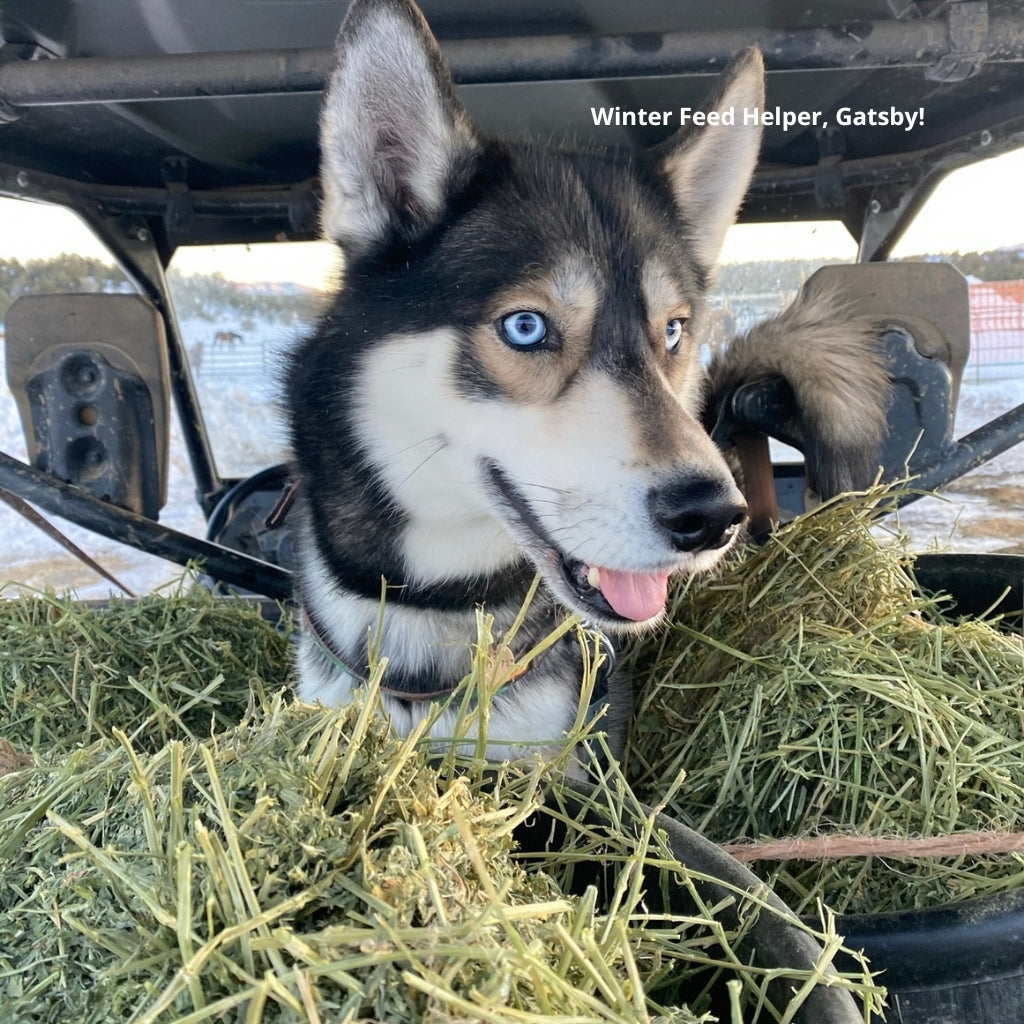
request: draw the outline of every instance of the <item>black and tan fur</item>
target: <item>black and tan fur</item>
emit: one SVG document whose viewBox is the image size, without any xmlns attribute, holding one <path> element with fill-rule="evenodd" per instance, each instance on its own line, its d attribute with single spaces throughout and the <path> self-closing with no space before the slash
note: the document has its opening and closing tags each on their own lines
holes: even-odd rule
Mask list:
<svg viewBox="0 0 1024 1024">
<path fill-rule="evenodd" d="M 536 571 L 545 582 L 516 641 L 524 651 L 572 610 L 609 633 L 647 628 L 660 619 L 668 573 L 704 571 L 716 563 L 738 534 L 745 506 L 725 463 L 700 422 L 706 398 L 697 347 L 706 288 L 724 233 L 734 219 L 756 162 L 760 139 L 755 128 L 711 127 L 642 153 L 561 149 L 483 139 L 461 106 L 437 46 L 417 9 L 408 0 L 354 0 L 338 38 L 338 60 L 322 112 L 323 225 L 345 256 L 344 281 L 332 307 L 290 362 L 286 397 L 300 500 L 301 556 L 297 582 L 309 625 L 300 645 L 301 696 L 344 703 L 367 665 L 367 640 L 377 621 L 382 576 L 389 584 L 381 650 L 389 657 L 387 710 L 403 732 L 426 714 L 424 695 L 451 691 L 468 671 L 479 605 L 494 615 L 497 635 L 511 624 Z M 580 682 L 580 648 L 562 643 L 496 696 L 489 729 L 492 754 L 503 755 L 526 743 L 555 744 L 576 716 Z M 726 72 L 709 107 L 759 106 L 764 100 L 760 55 L 748 50 Z M 741 344 L 740 372 L 817 376 L 810 368 L 814 339 L 780 337 L 776 362 L 764 365 Z M 864 445 L 833 444 L 841 431 L 825 429 L 820 454 L 849 462 L 835 478 L 861 485 L 880 414 L 864 409 Z M 525 324 L 545 330 L 541 342 L 526 348 L 507 324 L 525 311 Z M 618 733 L 629 706 L 628 687 L 619 681 L 609 692 Z M 861 349 L 841 361 L 843 378 L 860 374 Z M 808 401 L 827 419 L 830 407 L 818 381 Z M 715 368 L 723 382 L 733 380 L 727 363 Z M 809 366 L 780 353 L 804 352 Z"/>
</svg>

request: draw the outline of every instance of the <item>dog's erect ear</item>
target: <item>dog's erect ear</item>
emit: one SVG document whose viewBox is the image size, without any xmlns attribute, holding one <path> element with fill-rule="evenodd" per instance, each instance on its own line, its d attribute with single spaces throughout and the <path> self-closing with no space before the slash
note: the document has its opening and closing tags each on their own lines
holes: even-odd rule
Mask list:
<svg viewBox="0 0 1024 1024">
<path fill-rule="evenodd" d="M 727 123 L 711 124 L 680 132 L 659 146 L 660 168 L 669 180 L 678 206 L 683 214 L 698 258 L 707 270 L 716 260 L 726 232 L 735 219 L 756 165 L 762 135 L 759 116 L 755 123 L 746 124 L 745 111 L 763 110 L 765 97 L 763 61 L 759 52 L 752 48 L 738 56 L 723 74 L 714 98 L 705 109 L 718 112 Z"/>
<path fill-rule="evenodd" d="M 322 219 L 324 233 L 340 243 L 347 256 L 362 254 L 395 233 L 411 241 L 440 218 L 452 176 L 464 171 L 480 142 L 458 97 L 439 47 L 417 7 L 407 0 L 353 0 L 337 38 L 337 63 L 329 83 L 321 115 L 321 175 L 325 198 Z"/>
</svg>

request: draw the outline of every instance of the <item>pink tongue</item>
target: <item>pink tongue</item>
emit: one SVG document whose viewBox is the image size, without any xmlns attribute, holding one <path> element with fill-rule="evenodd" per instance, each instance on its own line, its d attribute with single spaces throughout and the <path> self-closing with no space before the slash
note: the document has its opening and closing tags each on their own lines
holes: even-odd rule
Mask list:
<svg viewBox="0 0 1024 1024">
<path fill-rule="evenodd" d="M 600 590 L 613 609 L 622 617 L 638 621 L 649 619 L 661 612 L 667 601 L 668 572 L 631 573 L 600 567 Z"/>
</svg>

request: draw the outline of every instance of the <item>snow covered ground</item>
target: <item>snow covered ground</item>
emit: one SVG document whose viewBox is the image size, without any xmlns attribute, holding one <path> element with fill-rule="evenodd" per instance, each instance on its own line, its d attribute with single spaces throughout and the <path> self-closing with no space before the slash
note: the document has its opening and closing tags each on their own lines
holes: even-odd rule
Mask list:
<svg viewBox="0 0 1024 1024">
<path fill-rule="evenodd" d="M 1024 553 L 1024 445 L 1018 445 L 949 485 L 939 497 L 924 498 L 900 512 L 900 524 L 910 537 L 915 550 L 948 550 L 978 552 Z M 983 425 L 997 415 L 1024 402 L 1024 365 L 1004 367 L 986 367 L 980 376 L 969 366 L 965 375 L 956 420 L 955 436 L 961 437 Z"/>
<path fill-rule="evenodd" d="M 203 358 L 196 377 L 201 403 L 220 469 L 226 475 L 244 476 L 283 459 L 283 432 L 274 402 L 280 353 L 299 329 L 266 323 L 244 332 L 244 340 L 232 351 L 210 355 L 216 326 L 202 320 L 182 324 L 186 343 L 195 355 L 197 342 L 203 344 Z M 925 498 L 901 512 L 901 522 L 917 550 L 1003 551 L 1024 553 L 1024 444 L 956 482 L 941 498 Z M 11 580 L 26 586 L 76 590 L 82 598 L 105 597 L 111 586 L 8 508 L 0 504 L 0 537 L 4 538 L 0 566 L 0 583 Z M 986 368 L 982 377 L 970 366 L 964 378 L 956 430 L 958 437 L 1024 400 L 1024 366 Z M 181 568 L 94 535 L 59 520 L 54 520 L 72 539 L 140 593 L 180 576 Z M 163 524 L 203 537 L 206 525 L 195 501 L 187 454 L 175 421 L 171 441 L 168 502 L 160 517 Z M 0 449 L 22 459 L 26 458 L 18 414 L 4 382 L 0 379 Z"/>
</svg>

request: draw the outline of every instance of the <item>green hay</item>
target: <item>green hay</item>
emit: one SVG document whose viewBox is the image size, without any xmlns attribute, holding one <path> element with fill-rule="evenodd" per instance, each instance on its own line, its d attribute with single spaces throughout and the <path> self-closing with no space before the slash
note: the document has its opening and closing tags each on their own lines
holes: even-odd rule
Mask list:
<svg viewBox="0 0 1024 1024">
<path fill-rule="evenodd" d="M 114 750 L 102 744 L 81 752 L 56 773 L 28 773 L 4 789 L 7 856 L 24 844 L 31 861 L 5 869 L 2 886 L 18 898 L 6 926 L 25 935 L 49 932 L 56 907 L 62 924 L 59 943 L 34 944 L 35 965 L 9 960 L 17 946 L 6 944 L 8 1002 L 35 1020 L 218 1020 L 229 1007 L 245 1007 L 249 1018 L 305 1020 L 307 1002 L 330 1021 L 351 1014 L 385 1020 L 412 1020 L 442 1003 L 400 976 L 418 960 L 417 980 L 429 982 L 437 970 L 449 975 L 450 989 L 468 1000 L 507 984 L 511 1006 L 523 1000 L 509 971 L 485 969 L 501 947 L 501 931 L 521 929 L 524 950 L 541 930 L 569 917 L 570 910 L 546 878 L 516 873 L 508 857 L 507 814 L 464 785 L 441 792 L 430 773 L 416 770 L 414 748 L 392 739 L 374 716 L 322 711 L 277 700 L 264 713 L 202 745 L 173 742 L 151 757 L 138 754 L 124 738 Z M 478 831 L 470 848 L 452 822 L 457 818 L 497 817 L 497 827 Z M 483 881 L 474 871 L 474 856 L 493 866 Z M 492 908 L 488 887 L 503 894 Z M 519 909 L 535 902 L 528 917 Z"/>
<path fill-rule="evenodd" d="M 130 603 L 117 598 L 91 608 L 52 593 L 0 601 L 0 716 L 3 736 L 16 748 L 55 758 L 96 739 L 109 739 L 115 727 L 127 734 L 140 749 L 157 750 L 172 739 L 195 739 L 237 724 L 254 694 L 278 689 L 292 674 L 287 636 L 261 617 L 257 607 L 244 601 L 219 598 L 186 580 L 179 586 Z"/>
<path fill-rule="evenodd" d="M 9 615 L 45 625 L 36 670 L 29 657 L 0 660 L 6 706 L 22 710 L 8 735 L 23 751 L 34 736 L 33 764 L 0 778 L 0 1001 L 10 1024 L 202 1021 L 289 1022 L 599 1022 L 684 1024 L 707 1019 L 699 988 L 726 974 L 734 1023 L 791 1020 L 800 1000 L 777 1012 L 765 995 L 770 973 L 749 967 L 732 951 L 740 937 L 723 929 L 712 906 L 685 917 L 651 912 L 641 880 L 643 867 L 668 888 L 694 886 L 616 773 L 608 774 L 596 797 L 611 823 L 605 828 L 571 819 L 567 846 L 526 869 L 514 855 L 513 833 L 559 785 L 569 757 L 486 768 L 457 756 L 471 727 L 486 725 L 487 695 L 509 669 L 483 615 L 471 689 L 480 696 L 444 757 L 439 743 L 393 737 L 377 711 L 372 691 L 365 702 L 335 711 L 295 703 L 269 683 L 282 672 L 277 634 L 256 624 L 249 609 L 187 592 L 167 598 L 166 619 L 191 653 L 148 632 L 164 620 L 149 602 L 89 610 L 48 597 Z M 615 881 L 605 903 L 571 881 L 579 863 L 609 863 Z M 840 943 L 826 920 L 821 961 L 810 971 L 792 971 L 792 988 L 804 994 L 820 982 Z M 879 1006 L 881 991 L 862 973 L 828 981 L 851 989 L 866 1009 Z M 224 662 L 240 662 L 232 682 L 209 642 L 231 636 Z M 757 894 L 737 893 L 747 922 L 764 909 Z M 162 641 L 172 687 L 147 656 Z M 699 992 L 688 1008 L 672 998 L 693 977 Z M 45 690 L 57 696 L 45 726 Z M 616 828 L 616 821 L 646 821 L 645 827 Z M 235 628 L 217 616 L 238 615 Z M 386 667 L 375 668 L 371 692 Z"/>
<path fill-rule="evenodd" d="M 938 603 L 915 593 L 900 544 L 882 545 L 873 534 L 870 504 L 837 503 L 784 528 L 769 543 L 727 564 L 714 579 L 679 587 L 672 600 L 670 630 L 638 644 L 630 659 L 645 685 L 631 742 L 629 774 L 640 798 L 655 804 L 671 790 L 667 811 L 718 842 L 835 834 L 916 837 L 985 830 L 1024 832 L 1024 644 L 986 622 L 946 620 Z M 784 864 L 777 868 L 776 892 L 799 912 L 822 900 L 837 911 L 867 913 L 926 906 L 1017 887 L 1024 883 L 1024 859 L 1014 854 L 982 859 L 854 859 Z"/>
</svg>

